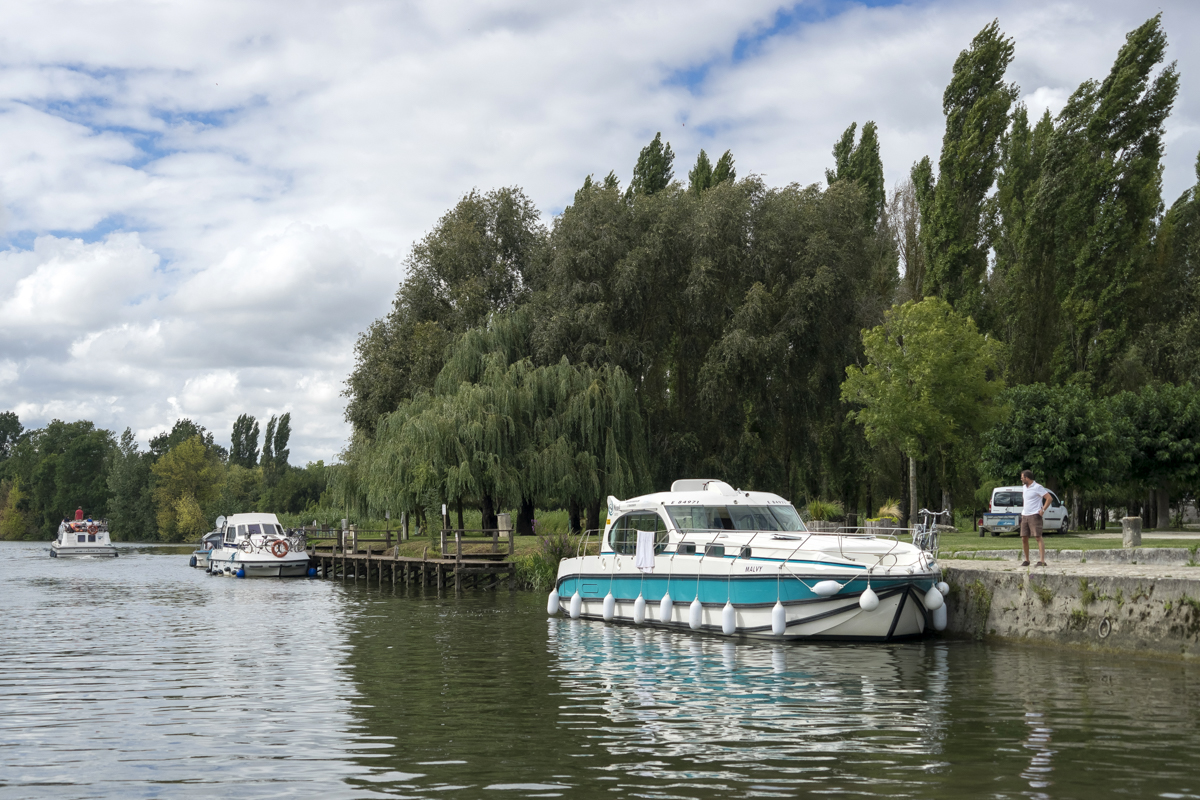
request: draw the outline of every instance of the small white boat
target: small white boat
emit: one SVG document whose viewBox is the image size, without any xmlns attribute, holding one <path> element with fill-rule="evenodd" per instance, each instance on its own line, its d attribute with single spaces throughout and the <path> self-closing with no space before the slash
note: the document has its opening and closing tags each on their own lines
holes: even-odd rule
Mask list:
<svg viewBox="0 0 1200 800">
<path fill-rule="evenodd" d="M 944 597 L 949 588 L 942 582 L 935 552 L 891 536 L 854 529 L 824 532 L 809 531 L 791 503 L 774 494 L 739 490 L 716 480 L 679 480 L 667 491 L 623 501 L 610 497 L 598 554 L 561 560 L 556 586 L 548 601 L 548 614 L 567 613 L 571 617 L 775 640 L 826 639 L 886 641 L 923 635 L 927 628 L 942 630 L 946 624 Z"/>
<path fill-rule="evenodd" d="M 50 553 L 51 557 L 117 557 L 118 553 L 110 538 L 106 520 L 87 520 L 64 521 L 60 524 L 56 540 L 51 544 Z"/>
<path fill-rule="evenodd" d="M 274 514 L 264 513 L 246 513 L 217 518 L 216 528 L 222 535 L 208 555 L 208 573 L 238 577 L 301 577 L 309 575 L 309 562 L 304 534 L 298 531 L 285 531 Z"/>
<path fill-rule="evenodd" d="M 197 548 L 193 553 L 190 559 L 190 566 L 207 570 L 209 566 L 209 561 L 212 550 L 217 547 L 224 536 L 223 530 L 214 530 L 203 537 Z"/>
</svg>

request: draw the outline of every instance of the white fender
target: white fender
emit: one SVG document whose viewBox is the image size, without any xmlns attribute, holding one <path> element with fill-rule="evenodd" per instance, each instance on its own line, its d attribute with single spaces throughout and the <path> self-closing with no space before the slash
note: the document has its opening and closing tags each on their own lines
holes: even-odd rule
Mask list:
<svg viewBox="0 0 1200 800">
<path fill-rule="evenodd" d="M 548 615 L 555 615 L 559 612 L 560 606 L 560 598 L 556 586 L 549 594 L 547 605 L 547 611 Z"/>
<path fill-rule="evenodd" d="M 673 602 L 669 594 L 663 596 L 660 602 L 659 615 L 660 622 L 672 622 Z"/>
<path fill-rule="evenodd" d="M 860 596 L 859 603 L 860 607 L 865 611 L 870 612 L 878 608 L 880 600 L 877 594 L 868 586 Z"/>
<path fill-rule="evenodd" d="M 778 599 L 772 610 L 772 632 L 778 636 L 782 636 L 786 631 L 786 610 Z"/>
<path fill-rule="evenodd" d="M 611 591 L 603 599 L 602 612 L 603 619 L 607 622 L 612 621 L 615 615 L 615 599 Z"/>
<path fill-rule="evenodd" d="M 824 580 L 819 582 L 813 587 L 813 591 L 818 595 L 824 597 L 828 597 L 838 593 L 841 589 L 842 585 L 836 581 L 832 580 Z"/>
<path fill-rule="evenodd" d="M 927 610 L 934 611 L 941 607 L 944 602 L 943 596 L 936 586 L 931 586 L 924 598 L 924 604 Z"/>
<path fill-rule="evenodd" d="M 945 597 L 949 594 L 949 585 L 944 581 L 935 584 L 941 594 Z"/>
<path fill-rule="evenodd" d="M 933 628 L 937 631 L 943 631 L 947 626 L 947 608 L 944 603 L 932 612 L 931 617 Z"/>
<path fill-rule="evenodd" d="M 736 612 L 729 599 L 723 608 L 722 615 L 722 630 L 725 635 L 731 635 L 736 632 Z"/>
<path fill-rule="evenodd" d="M 581 613 L 582 597 L 577 589 L 571 598 L 569 614 L 571 619 L 578 619 Z"/>
<path fill-rule="evenodd" d="M 690 616 L 689 625 L 694 630 L 700 629 L 702 624 L 703 607 L 697 596 L 690 605 Z"/>
<path fill-rule="evenodd" d="M 640 593 L 634 602 L 633 619 L 634 623 L 640 625 L 644 622 L 645 618 L 646 601 Z"/>
</svg>

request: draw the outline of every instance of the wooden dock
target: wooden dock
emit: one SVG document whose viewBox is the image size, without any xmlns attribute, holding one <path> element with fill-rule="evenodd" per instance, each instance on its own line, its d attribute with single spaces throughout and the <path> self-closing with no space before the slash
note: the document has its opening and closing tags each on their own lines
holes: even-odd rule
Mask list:
<svg viewBox="0 0 1200 800">
<path fill-rule="evenodd" d="M 420 557 L 398 555 L 401 532 L 381 531 L 334 531 L 332 536 L 315 536 L 316 531 L 309 531 L 308 551 L 310 567 L 316 568 L 318 577 L 328 579 L 377 581 L 381 585 L 389 583 L 394 587 L 435 587 L 438 591 L 447 590 L 452 586 L 458 595 L 466 588 L 496 589 L 505 580 L 510 590 L 515 588 L 515 564 L 511 530 L 499 529 L 484 531 L 441 530 L 440 535 L 440 553 L 430 554 L 427 545 Z"/>
</svg>

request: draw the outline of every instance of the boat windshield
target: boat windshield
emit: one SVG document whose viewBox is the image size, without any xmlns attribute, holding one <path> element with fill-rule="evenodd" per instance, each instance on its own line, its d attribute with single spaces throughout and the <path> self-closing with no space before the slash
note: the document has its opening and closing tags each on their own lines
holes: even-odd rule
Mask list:
<svg viewBox="0 0 1200 800">
<path fill-rule="evenodd" d="M 678 531 L 739 530 L 762 531 L 806 531 L 805 527 L 795 509 L 791 505 L 765 506 L 666 506 L 669 515 Z"/>
</svg>

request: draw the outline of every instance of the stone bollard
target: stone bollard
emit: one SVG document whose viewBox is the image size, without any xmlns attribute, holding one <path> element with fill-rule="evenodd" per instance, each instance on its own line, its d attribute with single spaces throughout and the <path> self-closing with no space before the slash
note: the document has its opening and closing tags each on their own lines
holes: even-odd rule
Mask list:
<svg viewBox="0 0 1200 800">
<path fill-rule="evenodd" d="M 1141 546 L 1141 535 L 1142 521 L 1140 517 L 1124 517 L 1122 520 L 1123 548 L 1129 548 Z"/>
</svg>

